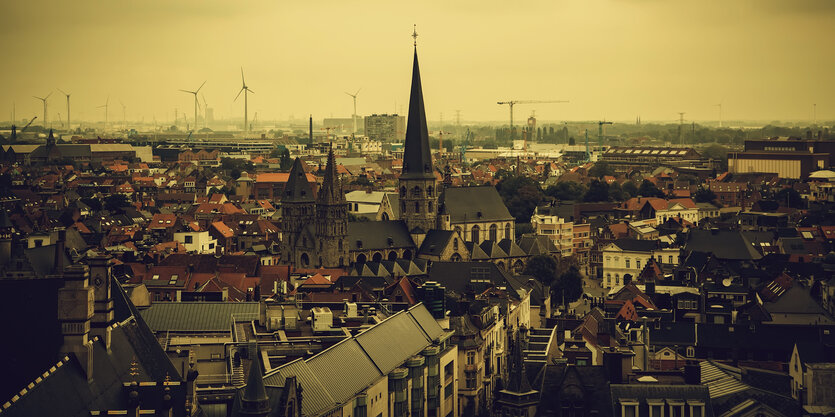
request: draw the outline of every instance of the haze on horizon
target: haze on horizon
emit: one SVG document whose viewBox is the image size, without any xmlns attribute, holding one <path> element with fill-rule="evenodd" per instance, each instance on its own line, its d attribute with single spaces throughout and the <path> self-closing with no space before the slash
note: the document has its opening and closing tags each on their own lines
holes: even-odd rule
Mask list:
<svg viewBox="0 0 835 417">
<path fill-rule="evenodd" d="M 675 121 L 682 111 L 688 121 L 718 120 L 718 103 L 723 102 L 724 120 L 810 120 L 816 102 L 818 121 L 835 118 L 835 56 L 829 49 L 835 37 L 835 2 L 824 0 L 757 0 L 691 2 L 650 0 L 527 1 L 522 2 L 458 0 L 407 3 L 379 0 L 298 2 L 209 0 L 73 1 L 4 1 L 0 34 L 6 61 L 0 70 L 0 121 L 9 119 L 15 102 L 17 119 L 42 115 L 42 103 L 32 97 L 53 93 L 49 100 L 49 119 L 65 118 L 65 98 L 58 89 L 72 93 L 72 120 L 104 120 L 104 100 L 110 99 L 109 120 L 121 122 L 124 102 L 128 120 L 171 121 L 175 108 L 193 118 L 193 97 L 178 89 L 194 90 L 206 79 L 203 93 L 216 118 L 243 118 L 243 101 L 232 102 L 241 86 L 240 67 L 245 68 L 247 85 L 255 92 L 249 99 L 250 120 L 257 111 L 259 120 L 296 118 L 350 117 L 353 101 L 344 93 L 359 90 L 358 114 L 405 112 L 407 106 L 412 54 L 412 25 L 417 23 L 418 49 L 428 118 L 452 121 L 458 109 L 464 121 L 507 121 L 507 108 L 495 102 L 512 99 L 571 100 L 568 104 L 519 105 L 514 114 L 519 121 L 535 110 L 541 120 L 612 120 Z"/>
</svg>

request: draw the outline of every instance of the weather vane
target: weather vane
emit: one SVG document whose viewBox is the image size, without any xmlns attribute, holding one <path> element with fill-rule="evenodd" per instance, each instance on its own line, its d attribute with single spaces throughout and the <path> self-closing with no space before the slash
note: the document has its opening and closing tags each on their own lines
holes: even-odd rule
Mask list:
<svg viewBox="0 0 835 417">
<path fill-rule="evenodd" d="M 415 23 L 412 36 L 414 40 L 414 46 L 416 46 L 416 40 L 418 36 L 418 35 L 416 31 L 416 25 Z"/>
</svg>

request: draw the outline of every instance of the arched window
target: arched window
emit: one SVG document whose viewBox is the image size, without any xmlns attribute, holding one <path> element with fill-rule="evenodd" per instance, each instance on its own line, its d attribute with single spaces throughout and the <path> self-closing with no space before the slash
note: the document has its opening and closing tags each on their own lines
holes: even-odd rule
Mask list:
<svg viewBox="0 0 835 417">
<path fill-rule="evenodd" d="M 379 252 L 375 252 L 372 258 L 372 261 L 377 262 L 383 261 L 382 260 L 383 255 Z"/>
<path fill-rule="evenodd" d="M 458 240 L 456 236 L 453 241 L 453 248 L 454 250 L 458 250 Z"/>
<path fill-rule="evenodd" d="M 412 257 L 412 253 L 409 249 L 405 249 L 407 250 L 404 250 L 402 257 L 404 259 L 410 260 Z"/>
<path fill-rule="evenodd" d="M 345 258 L 341 257 L 339 259 L 339 264 L 337 264 L 341 267 L 344 266 L 344 259 Z"/>
<path fill-rule="evenodd" d="M 459 262 L 463 259 L 462 258 L 457 252 L 451 255 L 450 260 L 453 262 Z"/>
<path fill-rule="evenodd" d="M 523 273 L 524 269 L 524 263 L 520 260 L 518 260 L 514 263 L 513 268 L 513 272 L 518 275 Z"/>
<path fill-rule="evenodd" d="M 389 216 L 387 212 L 383 212 L 380 220 L 387 221 L 389 220 Z"/>
<path fill-rule="evenodd" d="M 389 261 L 393 261 L 397 259 L 397 253 L 394 251 L 390 251 L 387 258 Z"/>
<path fill-rule="evenodd" d="M 497 266 L 501 269 L 505 269 L 505 265 L 503 261 L 499 261 L 497 264 Z"/>
<path fill-rule="evenodd" d="M 415 186 L 412 191 L 412 197 L 420 197 L 421 192 L 420 187 L 416 186 Z"/>
<path fill-rule="evenodd" d="M 494 242 L 498 241 L 497 240 L 498 234 L 498 228 L 496 224 L 492 224 L 489 228 L 489 239 Z"/>
<path fill-rule="evenodd" d="M 433 205 L 431 201 L 429 201 L 428 204 L 427 212 L 430 213 L 431 213 L 433 209 Z"/>
<path fill-rule="evenodd" d="M 506 223 L 505 225 L 504 236 L 505 239 L 511 239 L 511 236 L 512 228 L 510 223 Z"/>
<path fill-rule="evenodd" d="M 310 262 L 309 257 L 306 252 L 301 255 L 301 264 L 306 267 L 307 266 L 309 266 Z"/>
<path fill-rule="evenodd" d="M 359 264 L 364 264 L 367 260 L 367 258 L 365 254 L 359 254 L 356 259 L 356 263 Z"/>
<path fill-rule="evenodd" d="M 406 197 L 406 187 L 404 186 L 400 188 L 400 196 L 401 198 Z"/>
<path fill-rule="evenodd" d="M 478 225 L 476 225 L 472 227 L 471 232 L 471 241 L 475 243 L 478 243 L 479 241 L 480 229 Z"/>
<path fill-rule="evenodd" d="M 432 197 L 433 195 L 433 188 L 434 187 L 431 186 L 427 187 L 427 195 L 428 197 Z"/>
<path fill-rule="evenodd" d="M 421 212 L 420 207 L 420 203 L 416 201 L 415 204 L 415 213 L 419 213 Z"/>
<path fill-rule="evenodd" d="M 462 230 L 460 226 L 455 226 L 454 229 L 455 233 L 459 235 L 462 233 Z"/>
<path fill-rule="evenodd" d="M 406 209 L 406 204 L 404 200 L 401 200 L 400 204 L 401 206 L 401 215 L 405 213 Z"/>
</svg>

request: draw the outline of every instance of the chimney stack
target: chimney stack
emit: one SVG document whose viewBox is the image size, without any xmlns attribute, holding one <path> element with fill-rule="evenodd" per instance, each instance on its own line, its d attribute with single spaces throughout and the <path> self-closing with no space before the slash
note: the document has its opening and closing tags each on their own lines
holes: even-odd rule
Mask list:
<svg viewBox="0 0 835 417">
<path fill-rule="evenodd" d="M 684 365 L 684 375 L 685 383 L 691 385 L 697 385 L 701 384 L 701 370 L 700 366 L 697 362 L 689 361 Z"/>
</svg>

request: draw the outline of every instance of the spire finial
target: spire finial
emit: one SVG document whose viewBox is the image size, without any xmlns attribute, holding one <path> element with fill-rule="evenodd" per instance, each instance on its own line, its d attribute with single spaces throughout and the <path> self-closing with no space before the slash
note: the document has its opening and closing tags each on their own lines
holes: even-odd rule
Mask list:
<svg viewBox="0 0 835 417">
<path fill-rule="evenodd" d="M 411 36 L 413 37 L 414 41 L 414 46 L 416 46 L 416 40 L 418 36 L 418 35 L 416 31 L 416 24 L 414 24 L 413 27 L 413 34 Z"/>
</svg>

